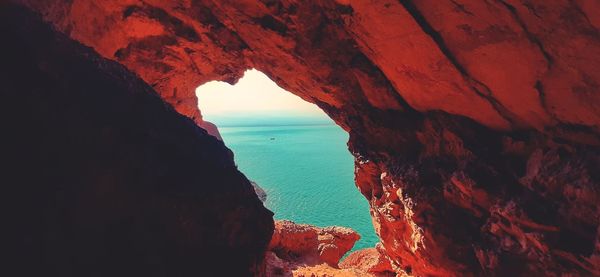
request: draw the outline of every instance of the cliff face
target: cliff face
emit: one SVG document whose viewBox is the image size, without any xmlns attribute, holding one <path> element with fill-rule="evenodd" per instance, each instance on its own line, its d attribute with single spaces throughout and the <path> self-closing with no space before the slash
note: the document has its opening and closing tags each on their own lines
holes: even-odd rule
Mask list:
<svg viewBox="0 0 600 277">
<path fill-rule="evenodd" d="M 464 275 L 553 274 L 566 273 L 600 275 L 599 178 L 600 70 L 600 22 L 598 1 L 574 0 L 514 0 L 394 1 L 390 0 L 254 1 L 249 0 L 141 1 L 34 1 L 22 0 L 63 32 L 134 71 L 182 113 L 202 122 L 194 97 L 194 87 L 210 80 L 236 81 L 245 69 L 255 68 L 267 74 L 282 87 L 319 106 L 350 134 L 349 148 L 356 157 L 356 184 L 370 203 L 375 226 L 394 269 L 418 275 Z"/>
<path fill-rule="evenodd" d="M 2 3 L 0 7 L 0 35 L 3 41 L 0 47 L 0 81 L 1 85 L 0 122 L 3 131 L 0 137 L 2 200 L 2 276 L 251 276 L 260 270 L 262 256 L 270 240 L 273 229 L 272 215 L 257 198 L 250 183 L 235 167 L 230 150 L 189 119 L 177 113 L 156 94 L 152 88 L 119 64 L 101 58 L 93 51 L 52 30 L 37 17 L 26 10 Z"/>
</svg>

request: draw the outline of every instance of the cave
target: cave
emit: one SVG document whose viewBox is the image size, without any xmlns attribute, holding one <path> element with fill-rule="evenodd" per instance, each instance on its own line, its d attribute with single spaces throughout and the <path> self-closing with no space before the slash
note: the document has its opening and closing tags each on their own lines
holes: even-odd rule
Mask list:
<svg viewBox="0 0 600 277">
<path fill-rule="evenodd" d="M 300 232 L 312 240 L 324 231 L 286 222 L 274 223 L 272 214 L 259 200 L 246 176 L 236 168 L 231 150 L 214 136 L 214 126 L 202 118 L 194 88 L 211 81 L 236 83 L 251 67 L 264 73 L 280 87 L 316 105 L 349 134 L 348 148 L 354 157 L 355 186 L 366 199 L 380 244 L 354 257 L 354 264 L 338 265 L 329 259 L 329 269 L 361 272 L 362 276 L 382 274 L 402 276 L 600 276 L 600 174 L 600 93 L 600 31 L 599 3 L 587 0 L 497 0 L 415 1 L 410 0 L 234 1 L 115 1 L 66 0 L 52 1 L 11 0 L 0 3 L 2 107 L 2 144 L 5 232 L 6 275 L 42 276 L 285 276 L 284 267 L 273 268 L 272 252 L 318 251 L 338 246 L 334 243 L 317 244 L 321 249 L 292 249 L 288 244 Z M 334 230 L 344 240 L 346 231 Z"/>
<path fill-rule="evenodd" d="M 367 201 L 354 186 L 354 158 L 347 149 L 348 134 L 338 126 L 321 110 L 315 105 L 306 101 L 279 87 L 263 73 L 250 68 L 233 86 L 224 82 L 214 81 L 203 84 L 196 89 L 199 107 L 202 112 L 203 120 L 215 125 L 214 135 L 224 143 L 234 154 L 234 160 L 239 169 L 251 180 L 265 206 L 274 213 L 274 220 L 286 220 L 319 226 L 338 226 L 349 227 L 359 234 L 360 238 L 354 245 L 353 250 L 374 247 L 378 241 L 373 229 Z"/>
</svg>

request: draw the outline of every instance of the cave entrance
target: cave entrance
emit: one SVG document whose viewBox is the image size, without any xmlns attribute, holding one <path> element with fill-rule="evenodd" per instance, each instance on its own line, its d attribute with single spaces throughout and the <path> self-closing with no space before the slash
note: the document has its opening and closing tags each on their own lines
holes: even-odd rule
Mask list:
<svg viewBox="0 0 600 277">
<path fill-rule="evenodd" d="M 223 82 L 215 81 L 209 82 L 197 88 L 196 93 L 203 119 L 216 125 L 224 142 L 235 153 L 235 161 L 241 171 L 266 192 L 265 206 L 275 213 L 275 219 L 284 219 L 323 227 L 333 225 L 349 227 L 360 233 L 361 239 L 356 243 L 354 250 L 374 246 L 378 239 L 373 229 L 367 201 L 354 186 L 354 160 L 347 148 L 348 134 L 338 126 L 321 110 L 316 106 L 279 87 L 262 72 L 253 69 L 245 72 L 244 76 L 233 86 Z"/>
</svg>

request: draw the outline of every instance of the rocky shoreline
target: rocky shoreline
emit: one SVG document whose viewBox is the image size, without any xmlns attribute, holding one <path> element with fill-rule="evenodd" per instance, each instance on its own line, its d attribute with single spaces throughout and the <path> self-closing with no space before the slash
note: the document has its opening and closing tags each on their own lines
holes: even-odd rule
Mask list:
<svg viewBox="0 0 600 277">
<path fill-rule="evenodd" d="M 352 249 L 356 241 L 360 240 L 360 235 L 350 228 L 337 226 L 321 227 L 305 224 L 299 224 L 286 220 L 277 220 L 275 224 L 275 229 L 265 257 L 265 276 L 395 276 L 389 261 L 381 252 L 375 248 L 362 249 L 351 253 L 340 262 L 341 258 Z"/>
<path fill-rule="evenodd" d="M 319 227 L 307 224 L 299 224 L 289 220 L 276 220 L 274 232 L 265 255 L 263 276 L 334 276 L 379 277 L 396 276 L 389 260 L 384 254 L 385 250 L 379 242 L 376 247 L 357 250 L 349 252 L 360 238 L 359 234 L 351 228 L 337 226 Z M 264 203 L 267 198 L 267 192 L 254 181 L 250 181 L 259 199 Z"/>
<path fill-rule="evenodd" d="M 250 182 L 253 187 L 256 194 L 260 200 L 264 203 L 265 203 L 267 198 L 267 194 L 265 190 L 259 186 L 256 182 L 252 181 L 250 181 Z"/>
</svg>

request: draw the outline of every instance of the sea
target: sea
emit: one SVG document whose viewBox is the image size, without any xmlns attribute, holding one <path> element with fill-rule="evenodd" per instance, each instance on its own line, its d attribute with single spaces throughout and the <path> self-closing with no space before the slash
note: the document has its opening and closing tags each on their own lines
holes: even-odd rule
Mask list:
<svg viewBox="0 0 600 277">
<path fill-rule="evenodd" d="M 238 116 L 221 116 L 205 117 L 205 119 L 216 124 L 226 145 L 234 152 L 235 161 L 240 171 L 266 191 L 267 195 L 265 206 L 274 212 L 274 218 L 291 220 L 297 223 L 304 223 L 323 227 L 332 225 L 349 227 L 360 233 L 361 237 L 352 250 L 374 247 L 378 240 L 371 221 L 367 200 L 361 195 L 354 183 L 354 168 L 353 157 L 347 148 L 348 134 L 327 117 L 314 116 L 310 117 L 272 115 Z"/>
</svg>

